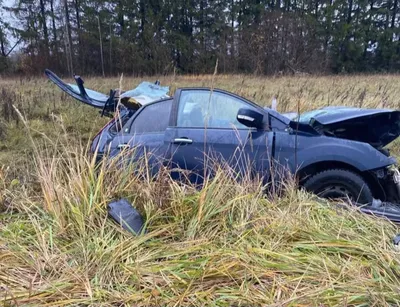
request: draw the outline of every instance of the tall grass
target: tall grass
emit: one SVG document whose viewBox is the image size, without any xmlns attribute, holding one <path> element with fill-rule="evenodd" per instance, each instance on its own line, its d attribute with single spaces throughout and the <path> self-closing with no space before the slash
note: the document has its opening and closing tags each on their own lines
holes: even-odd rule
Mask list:
<svg viewBox="0 0 400 307">
<path fill-rule="evenodd" d="M 7 136 L 3 139 L 0 174 L 0 205 L 0 299 L 4 306 L 290 306 L 395 306 L 400 301 L 400 254 L 390 241 L 399 229 L 388 221 L 363 214 L 353 207 L 339 207 L 297 190 L 292 182 L 287 182 L 285 194 L 266 195 L 261 181 L 256 179 L 236 181 L 235 171 L 225 169 L 227 165 L 214 165 L 214 178 L 207 178 L 202 189 L 172 181 L 167 171 L 162 171 L 153 178 L 144 160 L 122 168 L 120 163 L 127 153 L 122 152 L 120 158 L 95 165 L 93 157 L 88 154 L 87 140 L 103 123 L 96 112 L 67 99 L 41 80 L 0 80 L 1 84 L 18 93 L 22 116 L 27 119 L 28 134 L 23 121 L 1 119 L 7 127 Z M 277 94 L 281 110 L 295 108 L 299 100 L 303 109 L 319 105 L 342 103 L 352 105 L 377 106 L 386 92 L 387 106 L 396 107 L 398 89 L 395 84 L 398 77 L 392 76 L 329 78 L 293 78 L 259 79 L 247 77 L 217 76 L 215 87 L 226 88 L 267 105 L 272 97 Z M 107 203 L 121 197 L 127 198 L 145 217 L 147 233 L 134 237 L 107 217 Z M 192 76 L 170 80 L 173 86 L 210 84 L 211 76 Z M 115 80 L 92 79 L 86 82 L 94 88 L 107 90 Z M 124 88 L 130 88 L 138 79 L 127 79 Z M 28 111 L 27 103 L 35 96 L 35 100 Z M 49 117 L 41 118 L 48 111 Z"/>
<path fill-rule="evenodd" d="M 253 180 L 236 180 L 233 172 L 226 171 L 225 166 L 216 167 L 213 179 L 207 179 L 202 189 L 174 182 L 163 170 L 152 179 L 143 160 L 122 168 L 119 159 L 113 159 L 96 166 L 93 158 L 87 152 L 87 146 L 71 146 L 68 133 L 64 132 L 55 143 L 50 139 L 38 145 L 33 141 L 34 177 L 37 183 L 36 189 L 7 181 L 5 175 L 0 178 L 6 197 L 13 199 L 0 221 L 0 275 L 1 299 L 5 306 L 193 306 L 204 305 L 233 306 L 243 305 L 300 306 L 388 306 L 399 301 L 400 278 L 398 273 L 400 257 L 391 240 L 396 233 L 396 227 L 387 221 L 362 214 L 352 207 L 339 208 L 288 186 L 285 194 L 271 198 L 265 196 L 261 183 Z M 125 231 L 107 217 L 106 205 L 110 200 L 125 196 L 145 216 L 147 232 L 137 237 Z"/>
</svg>

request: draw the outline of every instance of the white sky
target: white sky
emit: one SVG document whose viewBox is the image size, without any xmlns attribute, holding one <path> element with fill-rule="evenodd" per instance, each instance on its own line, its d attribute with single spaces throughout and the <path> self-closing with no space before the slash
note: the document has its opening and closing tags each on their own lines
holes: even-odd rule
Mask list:
<svg viewBox="0 0 400 307">
<path fill-rule="evenodd" d="M 2 10 L 1 13 L 4 21 L 8 22 L 13 26 L 15 26 L 16 22 L 15 17 L 14 19 L 11 12 L 7 12 Z M 2 2 L 2 6 L 4 6 L 9 7 L 14 5 L 16 1 L 17 0 L 3 0 Z M 11 47 L 16 43 L 16 39 L 11 35 L 8 35 L 8 39 Z M 13 50 L 18 50 L 18 46 Z"/>
</svg>

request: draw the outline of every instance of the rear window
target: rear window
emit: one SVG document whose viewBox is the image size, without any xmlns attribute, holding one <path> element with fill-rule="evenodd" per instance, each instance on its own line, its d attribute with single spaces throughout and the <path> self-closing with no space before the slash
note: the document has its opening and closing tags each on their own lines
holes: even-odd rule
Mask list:
<svg viewBox="0 0 400 307">
<path fill-rule="evenodd" d="M 164 132 L 168 126 L 169 122 L 172 105 L 172 100 L 166 100 L 164 101 L 149 105 L 144 107 L 133 121 L 130 131 L 131 134 L 143 133 L 160 132 Z"/>
</svg>

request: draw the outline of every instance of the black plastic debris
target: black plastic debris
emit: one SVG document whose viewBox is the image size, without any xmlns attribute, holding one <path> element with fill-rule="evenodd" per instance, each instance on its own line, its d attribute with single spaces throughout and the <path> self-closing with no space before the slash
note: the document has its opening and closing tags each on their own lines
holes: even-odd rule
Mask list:
<svg viewBox="0 0 400 307">
<path fill-rule="evenodd" d="M 139 212 L 134 208 L 133 208 L 131 204 L 127 199 L 121 199 L 116 201 L 111 202 L 108 206 L 108 213 L 111 218 L 125 229 L 137 235 L 141 233 L 144 227 L 143 219 Z"/>
</svg>

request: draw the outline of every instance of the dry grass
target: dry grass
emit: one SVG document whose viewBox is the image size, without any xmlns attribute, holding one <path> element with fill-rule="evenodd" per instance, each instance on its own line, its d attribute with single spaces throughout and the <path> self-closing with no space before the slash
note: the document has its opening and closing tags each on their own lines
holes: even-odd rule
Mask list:
<svg viewBox="0 0 400 307">
<path fill-rule="evenodd" d="M 0 215 L 0 299 L 4 306 L 211 306 L 396 306 L 400 299 L 400 253 L 390 241 L 399 229 L 389 222 L 362 214 L 352 208 L 340 208 L 317 200 L 310 195 L 295 190 L 289 183 L 285 195 L 265 198 L 260 183 L 253 181 L 235 182 L 224 169 L 217 170 L 215 178 L 208 181 L 202 190 L 178 184 L 162 173 L 151 181 L 142 162 L 132 166 L 136 171 L 118 168 L 115 162 L 95 168 L 83 145 L 103 122 L 95 111 L 72 101 L 42 79 L 29 80 L 0 80 L 0 86 L 11 96 L 16 94 L 15 103 L 27 117 L 30 130 L 28 135 L 18 116 L 0 117 L 7 133 L 1 140 L 0 201 L 3 211 Z M 310 77 L 264 79 L 240 76 L 218 76 L 215 86 L 236 92 L 265 105 L 269 104 L 272 96 L 277 95 L 281 110 L 293 110 L 299 100 L 303 110 L 322 105 L 342 104 L 368 106 L 383 105 L 396 108 L 400 91 L 397 76 Z M 127 197 L 146 218 L 148 233 L 135 238 L 107 219 L 106 204 L 116 197 Z M 211 76 L 160 78 L 162 83 L 175 86 L 211 85 Z M 86 86 L 105 91 L 118 85 L 118 79 L 87 79 Z M 125 88 L 133 87 L 140 79 L 124 78 Z"/>
</svg>

